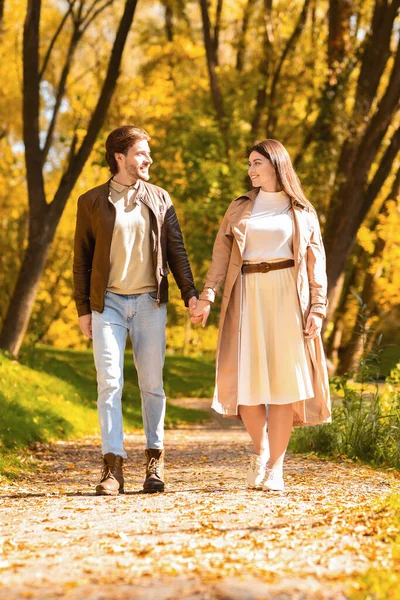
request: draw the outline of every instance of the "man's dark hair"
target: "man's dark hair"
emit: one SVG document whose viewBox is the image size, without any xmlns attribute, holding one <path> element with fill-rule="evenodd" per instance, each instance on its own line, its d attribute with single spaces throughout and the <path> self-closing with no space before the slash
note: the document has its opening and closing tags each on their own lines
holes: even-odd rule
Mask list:
<svg viewBox="0 0 400 600">
<path fill-rule="evenodd" d="M 129 150 L 137 141 L 142 140 L 150 141 L 151 138 L 145 130 L 139 127 L 131 125 L 122 126 L 113 130 L 107 138 L 105 146 L 106 148 L 106 160 L 112 174 L 114 175 L 118 173 L 118 166 L 114 154 L 119 153 L 123 154 L 126 156 Z"/>
</svg>

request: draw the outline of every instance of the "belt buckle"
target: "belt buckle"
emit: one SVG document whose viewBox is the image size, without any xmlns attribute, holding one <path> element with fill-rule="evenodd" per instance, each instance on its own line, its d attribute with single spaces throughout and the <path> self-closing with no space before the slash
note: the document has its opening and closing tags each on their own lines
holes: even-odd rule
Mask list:
<svg viewBox="0 0 400 600">
<path fill-rule="evenodd" d="M 263 264 L 262 271 L 263 273 L 267 273 L 269 272 L 271 268 L 270 263 L 266 262 L 265 263 L 261 263 Z"/>
</svg>

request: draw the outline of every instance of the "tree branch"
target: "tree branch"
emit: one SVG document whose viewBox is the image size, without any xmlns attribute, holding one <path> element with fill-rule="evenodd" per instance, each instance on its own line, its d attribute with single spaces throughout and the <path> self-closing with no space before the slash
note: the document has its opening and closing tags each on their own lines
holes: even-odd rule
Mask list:
<svg viewBox="0 0 400 600">
<path fill-rule="evenodd" d="M 204 41 L 206 53 L 207 65 L 209 74 L 211 93 L 215 111 L 217 115 L 220 127 L 224 128 L 225 120 L 225 115 L 222 97 L 215 68 L 216 68 L 217 64 L 214 45 L 211 36 L 211 28 L 207 4 L 207 0 L 200 0 L 201 11 L 202 15 Z"/>
<path fill-rule="evenodd" d="M 93 0 L 89 7 L 84 15 L 81 15 L 81 20 L 84 21 L 89 18 L 91 13 L 95 8 L 101 1 L 102 0 Z M 84 4 L 83 6 L 82 0 L 81 1 L 82 12 L 83 12 Z"/>
<path fill-rule="evenodd" d="M 306 151 L 313 142 L 320 142 L 324 145 L 328 144 L 328 153 L 330 144 L 334 144 L 336 140 L 335 130 L 337 126 L 338 120 L 342 121 L 343 110 L 342 106 L 345 99 L 345 88 L 357 61 L 349 54 L 348 47 L 350 35 L 350 24 L 353 13 L 353 2 L 349 0 L 330 0 L 328 15 L 329 27 L 328 32 L 327 55 L 328 67 L 323 90 L 321 96 L 318 101 L 319 107 L 318 115 L 313 125 L 308 131 L 294 160 L 294 166 L 298 166 Z"/>
<path fill-rule="evenodd" d="M 274 39 L 272 25 L 272 0 L 264 0 L 264 21 L 265 23 L 263 45 L 263 56 L 260 62 L 259 71 L 261 78 L 261 83 L 257 90 L 256 105 L 253 118 L 251 125 L 251 144 L 257 138 L 262 118 L 263 113 L 266 103 L 270 61 L 271 61 L 273 44 Z"/>
<path fill-rule="evenodd" d="M 365 189 L 366 184 L 371 166 L 396 112 L 400 107 L 400 41 L 399 43 L 389 82 L 374 115 L 369 122 L 362 137 L 346 142 L 348 147 L 343 149 L 341 160 L 343 164 L 339 173 L 341 181 L 334 194 L 331 201 L 327 226 L 325 230 L 325 246 L 327 254 L 327 267 L 330 290 L 334 288 L 341 272 L 344 268 L 358 229 L 371 204 L 378 180 L 373 181 L 373 187 Z M 386 154 L 384 163 L 376 178 L 382 178 L 387 168 L 386 161 L 390 154 Z M 396 134 L 392 146 L 386 151 L 391 154 L 395 150 L 399 138 Z M 351 172 L 344 159 L 347 155 L 351 164 Z"/>
<path fill-rule="evenodd" d="M 5 0 L 0 0 L 0 39 L 4 32 L 4 16 Z"/>
<path fill-rule="evenodd" d="M 371 30 L 366 40 L 357 87 L 353 113 L 353 117 L 356 125 L 365 120 L 369 113 L 377 92 L 381 77 L 384 71 L 391 52 L 390 48 L 394 21 L 398 13 L 400 6 L 400 0 L 376 0 L 372 21 Z"/>
<path fill-rule="evenodd" d="M 41 7 L 41 0 L 28 0 L 27 12 L 24 27 L 23 52 L 23 131 L 25 150 L 25 158 L 27 177 L 28 193 L 31 212 L 35 215 L 46 209 L 42 168 L 42 152 L 40 146 L 39 113 L 40 109 L 39 76 L 39 30 Z"/>
<path fill-rule="evenodd" d="M 217 4 L 216 11 L 215 23 L 213 31 L 213 44 L 215 56 L 216 64 L 219 64 L 218 52 L 219 48 L 219 39 L 221 23 L 222 10 L 223 6 L 223 0 L 218 0 Z"/>
<path fill-rule="evenodd" d="M 366 199 L 362 206 L 360 213 L 360 219 L 363 221 L 368 211 L 391 172 L 394 161 L 400 151 L 400 126 L 394 134 L 383 156 L 371 182 L 368 187 L 365 195 Z"/>
<path fill-rule="evenodd" d="M 71 0 L 69 3 L 69 9 L 64 15 L 50 43 L 45 55 L 42 66 L 40 71 L 39 78 L 41 81 L 45 72 L 54 46 L 67 20 L 68 16 L 72 13 L 74 4 L 76 0 Z"/>
<path fill-rule="evenodd" d="M 94 11 L 90 18 L 88 18 L 87 14 L 86 16 L 82 21 L 81 31 L 82 35 L 84 34 L 90 25 L 96 18 L 99 14 L 105 10 L 105 9 L 113 4 L 114 0 L 107 0 L 104 4 Z"/>
<path fill-rule="evenodd" d="M 57 90 L 55 103 L 50 124 L 47 133 L 42 155 L 42 166 L 46 162 L 49 150 L 50 150 L 53 139 L 56 123 L 61 105 L 65 92 L 67 79 L 72 65 L 72 59 L 82 34 L 77 28 L 75 28 L 70 41 L 65 62 Z"/>
<path fill-rule="evenodd" d="M 187 15 L 186 12 L 185 0 L 176 0 L 177 7 L 179 16 L 182 18 L 185 23 L 187 28 L 187 32 L 189 37 L 192 42 L 194 41 L 192 29 L 191 27 L 190 20 Z"/>
<path fill-rule="evenodd" d="M 85 2 L 85 0 L 79 0 L 79 3 L 77 13 L 75 16 L 76 22 L 77 24 L 82 22 L 83 18 L 82 16 Z M 95 3 L 99 2 L 101 0 L 95 0 Z"/>
<path fill-rule="evenodd" d="M 388 0 L 376 0 L 372 21 L 371 30 L 365 41 L 360 72 L 358 78 L 355 101 L 348 129 L 348 137 L 343 145 L 338 164 L 338 173 L 340 177 L 349 178 L 353 171 L 359 145 L 361 139 L 365 133 L 371 108 L 375 99 L 379 84 L 391 53 L 390 47 L 394 21 L 400 6 L 400 0 L 393 0 L 388 4 Z"/>
<path fill-rule="evenodd" d="M 138 0 L 126 0 L 123 14 L 121 18 L 111 54 L 106 76 L 102 88 L 98 102 L 90 120 L 85 137 L 77 153 L 73 155 L 62 178 L 57 191 L 51 204 L 51 209 L 55 216 L 61 215 L 67 199 L 91 151 L 103 123 L 118 80 L 124 48 L 133 20 Z"/>
<path fill-rule="evenodd" d="M 246 5 L 244 9 L 243 17 L 242 26 L 237 46 L 236 68 L 238 72 L 242 72 L 244 65 L 244 59 L 246 44 L 246 36 L 248 29 L 250 20 L 255 6 L 258 0 L 248 0 Z"/>
<path fill-rule="evenodd" d="M 400 40 L 399 40 L 396 54 L 390 78 L 385 91 L 378 105 L 376 112 L 370 120 L 368 125 L 362 138 L 354 153 L 353 166 L 357 173 L 360 183 L 364 184 L 370 168 L 395 114 L 400 108 Z"/>
<path fill-rule="evenodd" d="M 72 65 L 73 58 L 79 42 L 89 26 L 101 12 L 105 10 L 108 6 L 112 4 L 113 0 L 108 0 L 101 5 L 101 0 L 94 0 L 86 15 L 87 22 L 76 20 L 74 22 L 74 30 L 71 38 L 62 72 L 57 90 L 55 103 L 51 120 L 46 137 L 45 143 L 42 156 L 42 165 L 46 162 L 48 154 L 52 144 L 54 133 L 59 112 L 65 92 L 67 81 Z M 79 8 L 81 12 L 83 8 L 84 2 L 82 1 Z M 94 10 L 97 5 L 98 9 Z"/>
<path fill-rule="evenodd" d="M 301 35 L 306 24 L 308 12 L 311 0 L 305 0 L 298 20 L 292 34 L 288 39 L 279 61 L 278 65 L 274 73 L 271 86 L 269 105 L 270 108 L 269 113 L 266 130 L 266 136 L 270 138 L 271 132 L 271 126 L 276 117 L 275 112 L 275 102 L 277 86 L 283 66 L 290 51 L 292 51 Z"/>
<path fill-rule="evenodd" d="M 358 342 L 363 331 L 363 320 L 366 316 L 370 317 L 377 312 L 377 305 L 375 293 L 377 280 L 381 274 L 381 269 L 371 273 L 368 267 L 374 261 L 381 261 L 383 254 L 388 243 L 388 240 L 378 234 L 372 256 L 368 257 L 368 263 L 364 268 L 365 276 L 361 295 L 362 303 L 367 307 L 362 316 L 359 314 L 354 325 L 351 337 L 341 361 L 341 371 L 347 371 L 355 367 L 355 350 L 358 346 Z M 380 223 L 380 217 L 388 216 L 388 210 L 389 202 L 397 198 L 400 192 L 400 169 L 394 180 L 391 190 L 383 202 L 371 228 L 373 232 Z"/>
<path fill-rule="evenodd" d="M 173 14 L 173 10 L 169 0 L 162 0 L 162 3 L 165 9 L 165 29 L 166 35 L 168 42 L 172 42 L 174 38 Z"/>
</svg>

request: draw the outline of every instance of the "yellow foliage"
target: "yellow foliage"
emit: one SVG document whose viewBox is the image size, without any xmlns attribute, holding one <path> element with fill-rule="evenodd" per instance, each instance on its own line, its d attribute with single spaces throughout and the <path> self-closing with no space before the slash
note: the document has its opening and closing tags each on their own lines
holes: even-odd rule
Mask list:
<svg viewBox="0 0 400 600">
<path fill-rule="evenodd" d="M 241 185 L 245 170 L 243 148 L 237 141 L 247 139 L 251 125 L 250 117 L 255 98 L 253 92 L 258 85 L 258 66 L 262 51 L 259 35 L 264 25 L 254 13 L 246 48 L 246 66 L 242 77 L 238 77 L 235 65 L 237 37 L 247 0 L 225 0 L 221 31 L 219 76 L 226 111 L 232 122 L 232 164 L 227 164 L 216 140 L 217 152 L 209 149 L 219 135 L 212 107 L 201 27 L 199 3 L 192 3 L 188 15 L 193 31 L 175 15 L 173 43 L 166 41 L 163 18 L 159 3 L 138 3 L 137 15 L 125 51 L 117 87 L 102 131 L 66 205 L 38 292 L 29 339 L 45 334 L 45 341 L 61 347 L 85 344 L 77 328 L 77 318 L 72 298 L 72 275 L 71 268 L 77 197 L 110 177 L 104 161 L 104 143 L 108 131 L 124 123 L 143 124 L 153 138 L 154 154 L 163 147 L 152 169 L 152 182 L 166 186 L 173 196 L 184 190 L 175 205 L 185 236 L 199 237 L 202 249 L 203 237 L 215 224 L 217 211 L 211 217 L 206 213 L 217 205 L 220 215 L 227 198 L 226 187 L 239 163 L 244 168 L 238 179 Z M 27 201 L 22 135 L 21 98 L 22 82 L 22 36 L 26 7 L 22 0 L 5 1 L 4 32 L 0 49 L 0 71 L 2 82 L 0 101 L 0 131 L 6 134 L 0 138 L 0 167 L 1 251 L 7 266 L 0 309 L 2 315 L 17 272 L 25 243 L 23 238 Z M 51 201 L 58 187 L 73 136 L 81 143 L 86 134 L 90 116 L 97 102 L 108 64 L 110 50 L 123 3 L 118 1 L 88 28 L 74 57 L 65 95 L 57 122 L 54 141 L 45 169 L 46 200 Z M 312 123 L 318 111 L 318 92 L 326 70 L 324 8 L 318 5 L 315 9 L 316 27 L 321 29 L 311 48 L 309 35 L 301 36 L 299 51 L 291 55 L 284 68 L 280 85 L 279 131 L 286 137 L 290 151 L 297 151 L 304 122 Z M 372 232 L 363 224 L 358 233 L 358 243 L 372 256 L 379 236 L 387 242 L 382 256 L 371 261 L 370 271 L 375 277 L 375 296 L 381 310 L 390 310 L 400 300 L 400 254 L 398 218 L 398 203 L 392 201 L 387 216 L 381 217 L 378 228 Z M 72 31 L 69 18 L 56 43 L 42 83 L 41 131 L 43 140 L 51 118 L 54 101 Z M 274 42 L 277 50 L 281 49 L 293 31 L 294 20 L 300 13 L 303 3 L 299 0 L 281 0 L 274 11 Z M 42 61 L 66 8 L 65 4 L 46 1 L 41 8 L 40 54 Z M 172 320 L 170 327 L 171 348 L 183 348 L 187 313 L 176 291 L 172 287 L 170 311 Z M 192 328 L 189 351 L 209 352 L 215 347 L 216 333 L 211 326 L 205 330 Z M 302 167 L 314 176 L 313 162 L 319 158 L 306 154 Z M 355 299 L 344 319 L 349 326 L 354 319 L 359 307 Z M 214 169 L 214 163 L 219 163 L 203 187 L 191 180 L 197 177 L 202 183 L 206 178 L 206 171 Z M 202 233 L 192 230 L 190 210 L 195 214 L 194 222 Z M 347 95 L 349 110 L 355 99 L 350 91 Z M 167 137 L 175 132 L 179 135 L 179 143 Z M 188 202 L 193 202 L 193 210 L 185 208 Z M 332 153 L 341 151 L 339 142 Z M 199 162 L 195 154 L 204 156 Z M 303 88 L 296 88 L 299 79 Z M 175 120 L 175 129 L 168 126 Z M 215 1 L 211 13 L 214 19 Z M 202 210 L 196 211 L 201 202 Z"/>
<path fill-rule="evenodd" d="M 376 236 L 374 232 L 370 231 L 369 227 L 362 225 L 359 230 L 357 236 L 357 240 L 360 246 L 367 252 L 372 254 L 374 250 Z"/>
</svg>

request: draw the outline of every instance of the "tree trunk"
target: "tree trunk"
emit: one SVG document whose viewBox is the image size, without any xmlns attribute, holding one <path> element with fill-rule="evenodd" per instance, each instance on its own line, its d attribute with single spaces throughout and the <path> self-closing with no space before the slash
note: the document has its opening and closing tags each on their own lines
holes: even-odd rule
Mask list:
<svg viewBox="0 0 400 600">
<path fill-rule="evenodd" d="M 137 0 L 126 0 L 124 9 L 112 49 L 108 68 L 99 99 L 90 120 L 85 137 L 76 155 L 73 145 L 70 152 L 70 161 L 61 179 L 60 184 L 51 203 L 46 203 L 42 165 L 42 154 L 39 141 L 39 117 L 40 107 L 39 84 L 39 33 L 41 0 L 29 0 L 24 28 L 23 62 L 24 72 L 23 108 L 25 153 L 29 204 L 30 210 L 28 247 L 0 336 L 0 347 L 17 355 L 30 320 L 33 304 L 51 243 L 68 198 L 89 156 L 105 118 L 118 78 L 123 52 L 136 9 Z"/>
<path fill-rule="evenodd" d="M 264 24 L 263 55 L 259 65 L 260 81 L 257 91 L 256 100 L 256 104 L 253 117 L 251 124 L 250 143 L 253 144 L 259 135 L 266 105 L 267 95 L 268 81 L 270 74 L 270 66 L 272 58 L 273 44 L 274 40 L 272 22 L 272 0 L 264 0 Z"/>
<path fill-rule="evenodd" d="M 229 152 L 228 134 L 228 130 L 222 95 L 216 70 L 218 62 L 215 50 L 214 42 L 211 36 L 211 27 L 208 9 L 207 0 L 200 0 L 201 11 L 202 15 L 204 44 L 206 52 L 206 57 L 210 83 L 211 95 L 220 130 L 224 140 L 227 151 Z"/>
<path fill-rule="evenodd" d="M 246 36 L 249 26 L 250 19 L 257 0 L 247 0 L 247 2 L 244 9 L 242 25 L 238 40 L 237 47 L 236 68 L 239 73 L 242 72 L 244 65 L 244 60 L 246 45 Z"/>
<path fill-rule="evenodd" d="M 297 166 L 310 143 L 317 142 L 315 152 L 324 158 L 318 165 L 318 171 L 314 176 L 323 183 L 327 181 L 325 198 L 330 199 L 328 217 L 324 232 L 324 239 L 326 250 L 330 305 L 328 311 L 329 318 L 334 314 L 339 298 L 337 289 L 355 240 L 357 231 L 390 172 L 398 148 L 387 154 L 388 162 L 381 161 L 372 184 L 368 187 L 371 167 L 382 150 L 382 142 L 399 107 L 400 89 L 400 46 L 398 48 L 389 82 L 376 108 L 374 106 L 383 74 L 387 68 L 392 52 L 391 43 L 397 39 L 394 33 L 394 24 L 400 4 L 400 0 L 376 0 L 370 29 L 362 45 L 362 56 L 354 105 L 351 116 L 343 122 L 345 90 L 349 76 L 357 59 L 358 52 L 355 53 L 355 60 L 349 61 L 347 48 L 349 41 L 352 6 L 348 0 L 330 0 L 328 51 L 328 70 L 324 93 L 321 98 L 319 115 L 294 162 Z M 343 135 L 347 129 L 347 133 L 338 161 L 335 150 L 339 145 L 337 134 Z"/>
<path fill-rule="evenodd" d="M 4 31 L 4 14 L 5 0 L 0 0 L 0 41 Z"/>
<path fill-rule="evenodd" d="M 365 347 L 365 331 L 367 320 L 377 313 L 377 308 L 375 298 L 375 288 L 376 280 L 381 276 L 381 268 L 374 273 L 370 273 L 367 264 L 364 269 L 365 275 L 361 298 L 363 309 L 358 315 L 352 333 L 350 341 L 340 362 L 340 372 L 348 372 L 355 369 L 360 357 L 359 349 Z M 398 197 L 400 190 L 400 171 L 398 171 L 390 193 L 383 204 L 380 211 L 379 215 L 387 215 L 388 209 L 388 201 Z M 376 261 L 381 258 L 388 242 L 379 236 L 376 241 L 374 251 L 370 260 Z M 373 228 L 374 230 L 379 221 L 377 217 Z"/>
<path fill-rule="evenodd" d="M 173 16 L 173 10 L 171 4 L 169 0 L 163 0 L 163 4 L 165 8 L 165 27 L 166 35 L 168 42 L 173 42 L 174 37 Z"/>
<path fill-rule="evenodd" d="M 216 14 L 215 19 L 215 25 L 214 25 L 212 41 L 213 45 L 215 58 L 217 67 L 219 64 L 219 56 L 218 58 L 219 50 L 219 40 L 221 25 L 221 21 L 223 4 L 223 0 L 217 0 Z"/>
<path fill-rule="evenodd" d="M 352 289 L 356 284 L 359 274 L 360 264 L 362 269 L 366 267 L 363 249 L 359 245 L 356 254 L 355 263 L 352 268 L 350 273 L 346 274 L 341 292 L 341 296 L 335 313 L 331 319 L 326 318 L 325 323 L 332 319 L 334 322 L 334 328 L 330 337 L 326 345 L 326 354 L 336 369 L 338 364 L 339 352 L 339 348 L 341 344 L 342 335 L 344 327 L 344 315 L 348 312 L 349 302 L 352 297 L 351 293 Z"/>
<path fill-rule="evenodd" d="M 360 364 L 362 359 L 365 354 L 365 349 L 369 333 L 367 323 L 363 323 L 357 318 L 357 327 L 359 328 L 353 330 L 353 334 L 344 354 L 341 358 L 336 372 L 340 375 L 348 373 L 349 374 L 357 370 L 356 366 Z"/>
<path fill-rule="evenodd" d="M 355 65 L 354 54 L 349 52 L 349 46 L 351 42 L 350 26 L 351 20 L 354 15 L 354 3 L 350 0 L 330 0 L 329 7 L 329 22 L 327 52 L 327 60 L 328 66 L 323 90 L 319 103 L 319 112 L 314 124 L 307 134 L 294 160 L 295 167 L 299 166 L 311 144 L 316 144 L 312 152 L 317 156 L 324 156 L 324 161 L 317 161 L 318 171 L 315 176 L 326 189 L 326 197 L 329 198 L 332 181 L 332 176 L 335 172 L 336 166 L 336 149 L 340 144 L 338 138 L 343 135 L 346 125 L 345 119 L 343 119 L 347 88 L 350 76 Z"/>
<path fill-rule="evenodd" d="M 309 11 L 310 0 L 305 0 L 298 20 L 295 26 L 292 34 L 289 38 L 286 44 L 278 63 L 278 65 L 273 75 L 269 100 L 269 112 L 266 129 L 266 138 L 273 137 L 273 132 L 276 126 L 277 118 L 276 93 L 282 70 L 288 56 L 295 49 L 296 44 L 302 33 L 306 24 L 308 11 Z"/>
<path fill-rule="evenodd" d="M 370 193 L 371 187 L 367 188 L 367 182 L 371 167 L 381 148 L 382 142 L 400 105 L 400 41 L 397 50 L 389 82 L 376 110 L 364 132 L 363 137 L 348 138 L 343 148 L 337 176 L 337 191 L 332 198 L 330 211 L 324 237 L 327 256 L 328 290 L 331 299 L 338 280 L 344 269 L 358 230 L 368 211 L 374 199 L 374 194 Z M 394 143 L 391 162 L 393 165 L 394 158 L 397 154 L 400 147 L 400 128 L 393 137 L 391 147 Z M 385 153 L 378 170 L 388 171 Z M 333 301 L 331 311 L 335 308 Z M 380 190 L 376 186 L 376 194 Z"/>
<path fill-rule="evenodd" d="M 13 294 L 8 309 L 4 322 L 0 338 L 0 347 L 6 349 L 13 355 L 17 355 L 21 345 L 28 326 L 35 298 L 47 257 L 54 235 L 57 223 L 50 224 L 44 215 L 42 219 L 39 217 L 39 222 L 33 229 L 37 229 L 39 225 L 43 225 L 47 235 L 37 236 L 31 234 Z"/>
<path fill-rule="evenodd" d="M 339 363 L 339 352 L 342 342 L 343 335 L 345 326 L 343 314 L 336 319 L 334 329 L 332 333 L 331 341 L 331 345 L 329 351 L 329 357 L 327 354 L 327 359 L 331 364 L 331 368 L 328 367 L 329 375 L 332 376 L 336 373 Z"/>
</svg>

